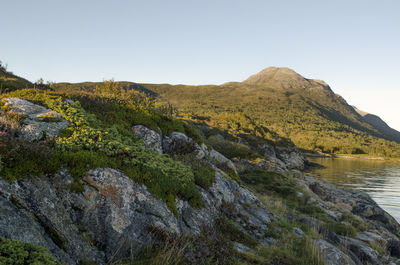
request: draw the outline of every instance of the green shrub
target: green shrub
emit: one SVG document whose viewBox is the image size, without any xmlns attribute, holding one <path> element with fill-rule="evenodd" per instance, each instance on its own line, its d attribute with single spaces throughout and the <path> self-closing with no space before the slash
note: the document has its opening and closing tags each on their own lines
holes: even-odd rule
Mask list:
<svg viewBox="0 0 400 265">
<path fill-rule="evenodd" d="M 357 230 L 351 225 L 350 225 L 343 223 L 337 222 L 331 221 L 333 222 L 327 222 L 329 223 L 325 224 L 325 227 L 331 231 L 337 234 L 349 237 L 355 237 L 357 234 Z"/>
<path fill-rule="evenodd" d="M 61 118 L 55 117 L 43 117 L 42 116 L 41 121 L 50 123 L 53 122 L 61 122 L 62 120 Z"/>
<path fill-rule="evenodd" d="M 195 184 L 205 189 L 207 189 L 211 186 L 214 181 L 215 183 L 215 171 L 207 162 L 203 160 L 197 159 L 193 153 L 189 153 L 191 154 L 173 154 L 173 159 L 177 161 L 180 161 L 186 165 L 192 168 L 194 175 Z"/>
<path fill-rule="evenodd" d="M 345 212 L 342 216 L 342 221 L 350 223 L 357 231 L 364 231 L 368 229 L 368 226 L 360 220 L 353 215 L 353 214 Z"/>
<path fill-rule="evenodd" d="M 325 261 L 321 256 L 317 247 L 310 237 L 305 237 L 299 238 L 292 235 L 291 236 L 287 236 L 284 240 L 280 241 L 277 246 L 263 246 L 259 248 L 252 252 L 245 254 L 245 261 L 248 261 L 243 264 L 269 264 L 292 265 L 325 265 Z"/>
<path fill-rule="evenodd" d="M 292 196 L 296 194 L 298 189 L 297 184 L 293 178 L 288 176 L 285 176 L 276 172 L 260 171 L 250 171 L 242 173 L 240 177 L 242 181 L 250 185 L 255 188 L 258 192 L 263 193 L 268 192 L 273 192 L 281 196 L 285 197 Z"/>
<path fill-rule="evenodd" d="M 44 142 L 34 143 L 16 140 L 15 138 L 6 136 L 0 136 L 0 151 L 1 155 L 2 169 L 0 173 L 4 179 L 11 182 L 17 179 L 25 178 L 31 176 L 40 176 L 44 174 L 49 174 L 54 173 L 59 169 L 61 165 L 57 159 L 53 155 L 53 151 L 50 143 Z"/>
<path fill-rule="evenodd" d="M 61 265 L 59 262 L 55 261 L 45 248 L 20 241 L 15 241 L 7 239 L 0 237 L 0 264 L 8 265 L 17 264 L 32 264 Z"/>
<path fill-rule="evenodd" d="M 241 243 L 242 243 L 250 247 L 254 247 L 258 244 L 256 240 L 252 238 L 240 229 L 236 223 L 235 223 L 231 220 L 227 218 L 222 216 L 216 220 L 216 224 L 218 228 L 218 232 L 219 231 L 224 235 L 231 241 L 235 241 Z"/>
<path fill-rule="evenodd" d="M 249 157 L 252 153 L 249 147 L 245 145 L 233 142 L 228 140 L 213 136 L 212 136 L 207 139 L 206 143 L 211 146 L 214 149 L 222 154 L 226 157 L 230 159 L 237 157 L 238 158 L 245 158 Z"/>
</svg>

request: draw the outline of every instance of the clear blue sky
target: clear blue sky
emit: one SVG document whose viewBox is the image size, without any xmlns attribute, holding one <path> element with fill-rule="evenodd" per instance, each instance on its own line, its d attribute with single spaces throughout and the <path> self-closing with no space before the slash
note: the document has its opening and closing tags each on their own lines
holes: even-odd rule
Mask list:
<svg viewBox="0 0 400 265">
<path fill-rule="evenodd" d="M 0 61 L 7 62 L 11 71 L 33 81 L 42 77 L 46 80 L 75 82 L 82 81 L 99 81 L 112 78 L 129 81 L 155 83 L 218 84 L 230 81 L 240 81 L 268 66 L 287 66 L 306 77 L 322 79 L 329 83 L 334 91 L 359 108 L 379 115 L 396 129 L 400 129 L 400 0 L 336 0 L 294 1 L 224 0 L 158 0 L 125 1 L 119 0 L 71 0 L 67 1 L 57 0 L 1 1 Z"/>
</svg>

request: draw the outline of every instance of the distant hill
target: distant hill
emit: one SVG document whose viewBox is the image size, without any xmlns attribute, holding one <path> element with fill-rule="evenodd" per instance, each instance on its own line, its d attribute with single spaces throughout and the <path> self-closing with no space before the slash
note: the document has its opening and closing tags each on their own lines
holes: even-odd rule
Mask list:
<svg viewBox="0 0 400 265">
<path fill-rule="evenodd" d="M 400 143 L 400 132 L 392 128 L 378 116 L 373 114 L 368 113 L 360 110 L 354 106 L 353 107 L 357 113 L 361 116 L 362 116 L 363 120 L 372 126 L 377 130 L 383 134 L 386 138 Z"/>
<path fill-rule="evenodd" d="M 0 93 L 2 92 L 6 92 L 13 91 L 18 89 L 29 88 L 33 86 L 33 84 L 29 81 L 25 79 L 15 75 L 12 73 L 7 71 L 5 67 L 0 63 Z"/>
<path fill-rule="evenodd" d="M 206 123 L 235 136 L 238 142 L 245 135 L 258 135 L 270 141 L 282 141 L 282 139 L 289 139 L 302 149 L 307 151 L 337 154 L 366 154 L 373 156 L 400 157 L 400 142 L 385 130 L 363 117 L 339 95 L 334 93 L 328 84 L 320 80 L 308 79 L 288 68 L 269 67 L 241 82 L 230 82 L 220 85 L 203 85 L 199 86 L 158 84 L 139 84 L 131 82 L 118 82 L 128 89 L 134 89 L 143 91 L 155 98 L 159 106 L 173 106 L 178 109 L 182 118 L 196 122 L 200 125 Z M 52 85 L 53 89 L 70 90 L 92 90 L 100 83 L 91 83 L 87 82 L 74 84 L 62 83 Z"/>
</svg>

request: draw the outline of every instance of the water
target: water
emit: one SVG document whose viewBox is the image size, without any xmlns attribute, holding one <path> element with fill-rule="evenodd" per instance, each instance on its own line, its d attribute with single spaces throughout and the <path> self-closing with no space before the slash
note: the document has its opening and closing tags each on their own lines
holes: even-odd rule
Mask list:
<svg viewBox="0 0 400 265">
<path fill-rule="evenodd" d="M 362 190 L 368 193 L 381 207 L 395 218 L 400 223 L 400 163 L 373 160 L 329 158 L 307 158 L 312 162 L 317 163 L 324 166 L 325 168 L 312 169 L 312 170 L 309 174 L 314 175 L 323 180 L 334 184 L 340 187 L 352 188 Z"/>
</svg>

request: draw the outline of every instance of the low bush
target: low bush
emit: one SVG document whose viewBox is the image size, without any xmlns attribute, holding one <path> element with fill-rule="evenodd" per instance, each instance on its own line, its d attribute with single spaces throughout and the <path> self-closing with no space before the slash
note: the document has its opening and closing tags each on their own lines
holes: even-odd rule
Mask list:
<svg viewBox="0 0 400 265">
<path fill-rule="evenodd" d="M 332 221 L 328 222 L 324 225 L 324 226 L 331 231 L 339 235 L 350 237 L 355 237 L 357 234 L 357 230 L 350 224 L 348 224 Z"/>
<path fill-rule="evenodd" d="M 205 189 L 207 189 L 211 186 L 214 181 L 215 183 L 215 170 L 204 160 L 197 159 L 193 153 L 182 155 L 175 154 L 172 156 L 174 160 L 179 161 L 192 168 L 194 175 L 195 184 Z"/>
<path fill-rule="evenodd" d="M 51 155 L 54 153 L 52 147 L 53 143 L 47 142 L 34 143 L 30 142 L 16 140 L 15 138 L 5 135 L 0 137 L 0 158 L 2 166 L 0 173 L 4 179 L 11 182 L 17 179 L 25 178 L 31 176 L 40 176 L 44 174 L 50 174 L 55 172 L 59 169 L 61 165 L 57 159 Z"/>
<path fill-rule="evenodd" d="M 61 265 L 61 263 L 57 262 L 48 252 L 45 248 L 35 245 L 27 243 L 20 241 L 15 241 L 7 239 L 0 237 L 0 264 L 36 264 L 57 265 Z"/>
<path fill-rule="evenodd" d="M 259 170 L 260 171 L 251 171 L 243 172 L 240 176 L 241 180 L 245 183 L 252 186 L 257 192 L 262 193 L 269 192 L 273 192 L 283 197 L 287 197 L 292 196 L 297 194 L 298 188 L 297 184 L 293 178 L 288 176 L 285 176 L 276 172 L 263 171 Z"/>
<path fill-rule="evenodd" d="M 350 223 L 357 231 L 364 231 L 368 229 L 368 226 L 362 221 L 353 215 L 353 214 L 345 212 L 342 216 L 342 221 Z"/>
<path fill-rule="evenodd" d="M 228 240 L 226 236 L 221 233 L 215 226 L 207 226 L 202 228 L 201 232 L 198 236 L 194 237 L 187 235 L 177 235 L 161 229 L 157 227 L 150 226 L 145 229 L 149 232 L 148 239 L 148 243 L 142 247 L 139 251 L 127 259 L 118 261 L 111 260 L 110 264 L 116 265 L 129 264 L 158 265 L 162 264 L 165 265 L 193 265 L 197 264 L 206 265 L 211 265 L 222 264 L 231 265 L 238 264 L 237 259 L 239 255 L 233 248 L 232 242 Z"/>
<path fill-rule="evenodd" d="M 245 145 L 237 143 L 221 138 L 214 136 L 212 136 L 207 139 L 206 144 L 210 145 L 214 149 L 222 154 L 226 157 L 230 159 L 237 157 L 238 158 L 245 158 L 249 157 L 252 153 L 249 147 Z"/>
<path fill-rule="evenodd" d="M 216 223 L 217 229 L 231 241 L 242 243 L 250 247 L 254 247 L 259 243 L 254 239 L 252 238 L 240 229 L 236 223 L 235 223 L 231 220 L 227 218 L 222 216 L 216 220 Z"/>
<path fill-rule="evenodd" d="M 245 261 L 249 264 L 269 264 L 292 265 L 325 265 L 324 259 L 321 256 L 319 252 L 318 247 L 310 237 L 304 237 L 300 238 L 293 235 L 289 235 L 284 239 L 279 242 L 276 246 L 264 246 L 260 247 L 254 251 L 245 254 Z"/>
</svg>

